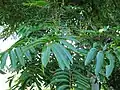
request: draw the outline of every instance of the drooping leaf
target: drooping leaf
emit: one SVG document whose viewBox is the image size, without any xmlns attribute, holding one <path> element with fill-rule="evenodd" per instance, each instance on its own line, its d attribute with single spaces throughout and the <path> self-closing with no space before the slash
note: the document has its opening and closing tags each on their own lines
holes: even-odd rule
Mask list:
<svg viewBox="0 0 120 90">
<path fill-rule="evenodd" d="M 87 64 L 91 63 L 92 60 L 95 59 L 96 53 L 97 55 L 97 49 L 95 48 L 91 48 L 87 55 L 85 62 L 85 65 L 89 65 Z"/>
<path fill-rule="evenodd" d="M 113 70 L 113 66 L 111 65 L 107 65 L 106 68 L 106 77 L 108 78 L 111 74 Z"/>
<path fill-rule="evenodd" d="M 30 51 L 33 53 L 35 53 L 35 51 L 34 47 L 31 47 L 28 51 L 27 49 L 26 51 L 24 47 L 21 47 L 21 53 L 25 55 L 25 57 L 31 61 L 32 59 Z"/>
<path fill-rule="evenodd" d="M 120 61 L 120 48 L 116 48 L 114 51 L 115 54 L 119 61 Z"/>
<path fill-rule="evenodd" d="M 9 56 L 10 54 L 10 58 L 11 62 L 13 68 L 16 69 L 17 65 L 17 59 L 16 54 L 13 49 L 12 51 L 11 49 Z"/>
<path fill-rule="evenodd" d="M 0 68 L 3 69 L 6 63 L 7 58 L 8 56 L 8 52 L 6 52 L 6 54 L 5 52 L 1 58 Z"/>
<path fill-rule="evenodd" d="M 115 58 L 113 54 L 109 51 L 106 52 L 106 57 L 107 57 L 110 63 L 110 64 L 106 66 L 106 77 L 108 78 L 111 74 L 113 70 L 114 66 Z"/>
<path fill-rule="evenodd" d="M 23 50 L 26 51 L 32 49 L 38 45 L 43 44 L 47 42 L 48 42 L 49 37 L 47 36 L 43 36 L 45 37 L 42 37 L 34 41 L 23 47 Z"/>
<path fill-rule="evenodd" d="M 73 62 L 72 57 L 70 53 L 65 47 L 60 44 L 58 44 L 58 45 L 63 52 L 64 54 L 71 63 L 73 64 Z"/>
<path fill-rule="evenodd" d="M 21 47 L 20 49 L 19 47 L 15 49 L 16 51 L 17 56 L 19 61 L 21 65 L 25 66 L 25 60 L 23 56 L 23 51 L 22 53 Z"/>
<path fill-rule="evenodd" d="M 65 64 L 64 64 L 60 53 L 57 49 L 55 44 L 54 43 L 51 47 L 52 51 L 57 59 L 59 66 L 63 71 L 65 68 Z"/>
<path fill-rule="evenodd" d="M 68 69 L 70 69 L 70 61 L 68 56 L 65 52 L 66 48 L 65 48 L 61 45 L 59 43 L 55 43 L 56 48 L 59 52 L 59 54 L 63 62 Z"/>
<path fill-rule="evenodd" d="M 32 58 L 29 50 L 25 52 L 24 53 L 25 55 L 31 62 Z"/>
<path fill-rule="evenodd" d="M 48 62 L 50 57 L 50 51 L 51 53 L 50 49 L 51 50 L 49 46 L 45 47 L 44 47 L 42 51 L 42 54 L 41 59 L 42 63 L 44 66 L 45 68 Z"/>
<path fill-rule="evenodd" d="M 103 51 L 99 51 L 97 54 L 96 59 L 96 64 L 95 73 L 97 76 L 102 68 L 104 59 L 104 55 Z"/>
</svg>

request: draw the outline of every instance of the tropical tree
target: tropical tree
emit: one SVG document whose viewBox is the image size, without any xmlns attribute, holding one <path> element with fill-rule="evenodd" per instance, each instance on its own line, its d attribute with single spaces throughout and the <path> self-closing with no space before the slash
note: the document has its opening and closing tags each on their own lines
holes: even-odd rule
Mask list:
<svg viewBox="0 0 120 90">
<path fill-rule="evenodd" d="M 0 38 L 7 39 L 10 35 L 17 34 L 19 40 L 7 50 L 3 52 L 1 52 L 0 57 L 1 62 L 0 66 L 3 70 L 6 64 L 7 57 L 10 57 L 11 63 L 9 69 L 14 75 L 8 78 L 10 90 L 25 90 L 28 88 L 31 90 L 35 87 L 37 87 L 37 90 L 42 90 L 42 86 L 46 87 L 50 87 L 51 90 L 90 90 L 91 88 L 96 90 L 100 88 L 108 89 L 111 84 L 116 90 L 116 87 L 107 81 L 111 80 L 112 76 L 110 76 L 114 70 L 118 70 L 120 57 L 119 53 L 120 53 L 119 43 L 120 29 L 119 23 L 120 11 L 120 0 L 91 0 L 87 1 L 83 0 L 26 0 L 2 0 L 0 4 L 0 13 L 1 25 L 3 25 L 5 29 L 1 34 Z M 17 81 L 14 77 L 18 76 Z M 98 87 L 99 83 L 101 84 L 101 87 Z"/>
</svg>

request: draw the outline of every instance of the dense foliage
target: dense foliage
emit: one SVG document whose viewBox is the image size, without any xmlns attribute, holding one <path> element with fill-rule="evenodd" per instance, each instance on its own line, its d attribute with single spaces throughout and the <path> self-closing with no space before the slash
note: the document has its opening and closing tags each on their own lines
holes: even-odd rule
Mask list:
<svg viewBox="0 0 120 90">
<path fill-rule="evenodd" d="M 58 0 L 1 0 L 0 7 L 0 24 L 4 26 L 4 31 L 0 34 L 0 38 L 7 39 L 10 35 L 17 34 L 19 38 L 19 40 L 7 50 L 3 52 L 1 52 L 0 57 L 1 62 L 0 66 L 2 70 L 6 64 L 7 57 L 9 56 L 11 61 L 9 68 L 15 74 L 8 79 L 9 81 L 10 90 L 24 90 L 29 87 L 32 90 L 32 88 L 37 87 L 37 90 L 42 90 L 42 86 L 46 87 L 50 87 L 51 90 L 90 90 L 92 87 L 91 83 L 95 78 L 95 83 L 101 83 L 101 88 L 108 90 L 109 86 L 111 86 L 115 89 L 120 88 L 117 86 L 110 83 L 116 80 L 111 80 L 115 74 L 118 69 L 119 72 L 120 48 L 120 1 L 118 0 Z M 20 75 L 16 81 L 15 77 L 19 75 Z M 15 82 L 15 84 L 12 83 Z M 116 82 L 113 83 L 116 84 Z"/>
</svg>

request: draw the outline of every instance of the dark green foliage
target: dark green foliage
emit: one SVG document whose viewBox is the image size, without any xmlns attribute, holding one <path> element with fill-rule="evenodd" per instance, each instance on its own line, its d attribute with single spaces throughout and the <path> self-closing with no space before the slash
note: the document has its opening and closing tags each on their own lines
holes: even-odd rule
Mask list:
<svg viewBox="0 0 120 90">
<path fill-rule="evenodd" d="M 60 69 L 56 70 L 56 71 L 51 81 L 51 84 L 55 85 L 57 89 L 58 90 L 66 90 L 69 89 L 67 90 L 73 89 L 77 90 L 80 89 L 84 89 L 89 90 L 90 88 L 90 79 L 85 76 L 81 74 L 81 68 L 78 64 L 78 67 L 76 63 L 71 69 L 72 70 L 67 70 L 67 69 L 63 71 L 63 70 Z M 77 67 L 77 71 L 76 69 Z"/>
</svg>

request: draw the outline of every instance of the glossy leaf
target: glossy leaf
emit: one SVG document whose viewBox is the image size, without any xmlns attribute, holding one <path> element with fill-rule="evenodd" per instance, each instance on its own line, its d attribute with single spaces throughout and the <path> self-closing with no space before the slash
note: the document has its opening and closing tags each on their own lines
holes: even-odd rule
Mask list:
<svg viewBox="0 0 120 90">
<path fill-rule="evenodd" d="M 58 43 L 56 43 L 56 47 L 59 52 L 59 54 L 63 62 L 68 69 L 70 69 L 70 61 L 66 53 L 65 52 L 66 49 Z"/>
<path fill-rule="evenodd" d="M 52 50 L 52 51 L 57 59 L 59 66 L 63 71 L 65 68 L 65 64 L 64 64 L 62 59 L 61 54 L 57 49 L 55 44 L 54 44 L 51 46 Z"/>
<path fill-rule="evenodd" d="M 0 68 L 3 69 L 6 63 L 7 58 L 8 56 L 8 52 L 6 52 L 6 54 L 5 52 L 1 58 L 1 61 Z"/>
<path fill-rule="evenodd" d="M 13 51 L 15 50 L 11 50 L 9 56 L 10 54 L 10 58 L 11 62 L 13 68 L 16 69 L 17 65 L 17 57 L 15 52 Z"/>
<path fill-rule="evenodd" d="M 110 63 L 110 64 L 106 66 L 106 77 L 109 77 L 111 74 L 113 70 L 114 66 L 115 58 L 113 54 L 109 51 L 106 52 L 106 57 L 107 57 Z"/>
<path fill-rule="evenodd" d="M 42 63 L 44 66 L 45 68 L 48 62 L 50 57 L 50 51 L 51 53 L 50 49 L 51 50 L 49 46 L 45 46 L 47 47 L 43 47 L 41 59 Z"/>
<path fill-rule="evenodd" d="M 97 54 L 96 59 L 96 64 L 95 73 L 97 76 L 102 68 L 104 59 L 104 55 L 103 51 L 99 51 Z"/>
<path fill-rule="evenodd" d="M 72 57 L 70 53 L 65 47 L 60 44 L 57 45 L 59 46 L 61 51 L 63 52 L 64 56 L 66 56 L 69 61 L 73 64 L 73 62 Z"/>
<path fill-rule="evenodd" d="M 91 63 L 92 60 L 95 59 L 96 53 L 97 55 L 97 49 L 95 48 L 91 48 L 87 55 L 85 62 L 85 65 L 89 65 L 87 64 Z"/>
<path fill-rule="evenodd" d="M 25 59 L 23 57 L 23 53 L 21 49 L 19 48 L 14 49 L 16 50 L 16 53 L 19 61 L 21 65 L 25 66 Z"/>
</svg>

